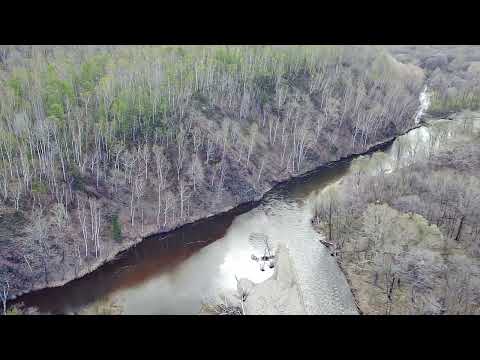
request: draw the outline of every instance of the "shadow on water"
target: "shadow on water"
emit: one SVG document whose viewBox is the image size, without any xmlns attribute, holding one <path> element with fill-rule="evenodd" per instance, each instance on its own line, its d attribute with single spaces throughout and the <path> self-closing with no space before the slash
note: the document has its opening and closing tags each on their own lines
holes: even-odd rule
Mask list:
<svg viewBox="0 0 480 360">
<path fill-rule="evenodd" d="M 145 239 L 139 244 L 119 254 L 115 259 L 89 274 L 79 279 L 74 280 L 60 287 L 43 289 L 20 297 L 13 303 L 22 303 L 28 307 L 37 307 L 41 313 L 60 314 L 64 313 L 75 312 L 96 301 L 107 296 L 111 293 L 132 287 L 145 282 L 159 274 L 171 271 L 177 267 L 201 248 L 224 236 L 226 231 L 233 221 L 235 217 L 252 209 L 257 203 L 253 202 L 241 205 L 230 211 L 190 224 L 185 225 L 178 229 L 165 235 L 154 235 Z"/>
</svg>

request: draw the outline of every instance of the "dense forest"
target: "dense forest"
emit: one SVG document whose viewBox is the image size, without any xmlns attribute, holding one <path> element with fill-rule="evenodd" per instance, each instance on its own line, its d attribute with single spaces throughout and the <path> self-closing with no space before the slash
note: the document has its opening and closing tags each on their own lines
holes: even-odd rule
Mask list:
<svg viewBox="0 0 480 360">
<path fill-rule="evenodd" d="M 480 106 L 480 46 L 445 46 L 441 45 L 403 46 L 396 45 L 387 47 L 399 62 L 419 66 L 424 70 L 431 102 L 428 111 L 430 134 L 424 152 L 399 138 L 397 158 L 407 158 L 406 163 L 395 163 L 392 173 L 385 166 L 383 153 L 376 154 L 371 161 L 363 159 L 353 163 L 353 172 L 337 187 L 329 188 L 318 202 L 313 224 L 325 236 L 333 253 L 348 279 L 360 309 L 365 314 L 480 314 L 480 283 L 478 277 L 479 264 L 480 216 L 480 158 L 478 118 Z M 435 124 L 439 117 L 449 119 L 452 123 Z"/>
<path fill-rule="evenodd" d="M 354 162 L 352 173 L 337 187 L 328 188 L 318 203 L 314 223 L 332 245 L 332 250 L 350 281 L 361 310 L 367 314 L 478 314 L 480 309 L 480 282 L 478 276 L 480 268 L 480 223 L 480 134 L 478 124 L 478 114 L 466 111 L 438 124 L 433 124 L 427 146 L 421 149 L 417 144 L 399 141 L 392 171 L 385 167 L 384 153 L 377 153 L 370 159 L 364 158 Z"/>
<path fill-rule="evenodd" d="M 352 153 L 360 153 L 372 145 L 395 136 L 412 127 L 425 79 L 423 70 L 414 63 L 401 63 L 380 47 L 356 46 L 2 46 L 0 52 L 0 283 L 3 300 L 41 287 L 58 285 L 88 272 L 147 235 L 170 230 L 183 224 L 224 210 L 259 197 L 276 183 Z"/>
<path fill-rule="evenodd" d="M 445 116 L 461 110 L 478 110 L 480 107 L 480 46 L 445 46 L 439 45 L 429 46 L 423 45 L 421 46 L 390 46 L 389 48 L 394 56 L 400 61 L 407 63 L 414 64 L 424 69 L 427 77 L 432 99 L 429 109 L 430 114 L 436 116 Z"/>
</svg>

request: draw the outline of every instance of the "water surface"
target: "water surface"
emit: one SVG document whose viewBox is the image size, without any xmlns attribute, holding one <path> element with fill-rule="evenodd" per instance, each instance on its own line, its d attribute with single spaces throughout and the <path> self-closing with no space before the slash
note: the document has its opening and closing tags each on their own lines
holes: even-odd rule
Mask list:
<svg viewBox="0 0 480 360">
<path fill-rule="evenodd" d="M 224 292 L 236 290 L 236 278 L 246 277 L 257 283 L 269 278 L 275 270 L 266 266 L 261 271 L 259 262 L 252 260 L 252 254 L 258 257 L 263 256 L 265 249 L 264 241 L 254 234 L 262 234 L 268 238 L 270 247 L 274 248 L 280 241 L 288 246 L 299 282 L 300 290 L 308 314 L 353 314 L 357 313 L 350 290 L 343 274 L 328 250 L 319 241 L 321 236 L 313 230 L 310 222 L 313 215 L 314 204 L 328 186 L 338 182 L 360 163 L 367 171 L 388 173 L 398 167 L 408 166 L 419 153 L 427 156 L 435 152 L 440 144 L 459 135 L 457 121 L 435 120 L 428 125 L 411 131 L 394 142 L 372 154 L 322 167 L 312 174 L 278 186 L 266 194 L 258 206 L 246 205 L 232 211 L 182 228 L 164 237 L 152 237 L 121 254 L 119 258 L 88 275 L 58 288 L 46 289 L 23 296 L 19 300 L 30 306 L 34 306 L 44 313 L 74 313 L 83 312 L 102 302 L 116 304 L 123 314 L 198 314 L 204 301 Z M 428 96 L 423 96 L 423 103 L 428 101 Z"/>
</svg>

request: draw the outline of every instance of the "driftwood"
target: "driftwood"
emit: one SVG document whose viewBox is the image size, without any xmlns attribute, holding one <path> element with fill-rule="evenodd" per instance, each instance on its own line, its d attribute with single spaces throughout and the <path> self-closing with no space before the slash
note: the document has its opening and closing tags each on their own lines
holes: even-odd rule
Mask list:
<svg viewBox="0 0 480 360">
<path fill-rule="evenodd" d="M 265 256 L 265 255 L 261 257 L 260 258 L 256 256 L 253 254 L 252 253 L 251 258 L 252 260 L 257 261 L 267 261 L 271 260 L 275 258 L 275 255 Z"/>
<path fill-rule="evenodd" d="M 320 242 L 324 245 L 329 248 L 334 246 L 335 245 L 331 242 L 328 242 L 328 241 L 320 239 Z"/>
<path fill-rule="evenodd" d="M 213 305 L 208 304 L 204 304 L 204 306 L 207 311 L 216 315 L 244 315 L 243 302 L 242 300 L 242 308 L 234 306 L 225 302 Z"/>
<path fill-rule="evenodd" d="M 217 303 L 218 302 L 203 302 L 203 311 L 215 315 L 245 315 L 245 310 L 243 304 L 244 299 L 242 297 L 240 300 L 241 306 L 231 304 L 228 300 L 226 296 L 223 296 L 223 299 L 221 296 L 222 301 Z"/>
<path fill-rule="evenodd" d="M 260 233 L 252 233 L 248 236 L 250 240 L 263 240 L 263 241 L 265 245 L 264 252 L 263 256 L 259 257 L 258 257 L 254 254 L 251 255 L 251 259 L 258 262 L 260 261 L 260 269 L 261 271 L 265 271 L 265 263 L 269 261 L 269 268 L 274 268 L 275 264 L 273 260 L 275 257 L 274 253 L 271 250 L 270 245 L 268 242 L 268 236 L 264 234 Z"/>
<path fill-rule="evenodd" d="M 33 270 L 31 266 L 29 261 L 28 260 L 24 254 L 23 257 L 27 264 L 31 272 L 33 273 Z"/>
</svg>

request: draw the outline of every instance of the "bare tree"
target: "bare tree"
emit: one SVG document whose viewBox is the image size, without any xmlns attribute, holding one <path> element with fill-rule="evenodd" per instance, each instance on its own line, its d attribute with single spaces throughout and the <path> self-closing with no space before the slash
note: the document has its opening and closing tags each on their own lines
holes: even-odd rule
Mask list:
<svg viewBox="0 0 480 360">
<path fill-rule="evenodd" d="M 0 296 L 2 301 L 3 307 L 3 314 L 6 315 L 7 313 L 7 308 L 6 303 L 8 298 L 10 286 L 8 280 L 5 280 L 3 284 L 2 285 L 2 291 L 0 292 Z"/>
<path fill-rule="evenodd" d="M 179 188 L 180 209 L 180 219 L 183 220 L 184 218 L 184 205 L 187 200 L 188 202 L 188 200 L 190 196 L 188 187 L 186 183 L 183 179 L 180 179 Z"/>
<path fill-rule="evenodd" d="M 39 254 L 41 259 L 43 263 L 45 283 L 49 282 L 48 281 L 48 277 L 47 260 L 49 256 L 49 247 L 47 243 L 49 232 L 49 225 L 47 219 L 43 215 L 43 210 L 39 208 L 32 210 L 32 218 L 31 223 L 27 226 L 28 239 L 31 244 L 40 248 Z"/>
<path fill-rule="evenodd" d="M 196 154 L 192 155 L 191 168 L 193 184 L 193 189 L 195 193 L 197 190 L 197 184 L 198 180 L 202 180 L 203 178 L 203 168 L 201 162 Z"/>
<path fill-rule="evenodd" d="M 166 192 L 164 196 L 164 200 L 165 204 L 164 209 L 164 222 L 163 226 L 165 227 L 167 224 L 167 218 L 168 212 L 171 208 L 173 199 L 173 197 L 170 192 Z"/>
<path fill-rule="evenodd" d="M 145 181 L 143 177 L 137 176 L 134 180 L 132 184 L 132 188 L 130 205 L 131 221 L 131 226 L 134 227 L 135 225 L 135 215 L 137 207 L 140 202 L 140 201 L 144 195 L 145 189 Z"/>
<path fill-rule="evenodd" d="M 69 219 L 69 217 L 66 208 L 63 203 L 56 203 L 52 209 L 53 221 L 60 231 L 63 231 L 68 223 Z"/>
<path fill-rule="evenodd" d="M 85 202 L 80 200 L 80 197 L 77 193 L 77 213 L 81 227 L 83 240 L 84 240 L 84 244 L 85 258 L 88 257 L 88 231 L 86 221 L 86 211 Z"/>
<path fill-rule="evenodd" d="M 95 199 L 91 198 L 89 200 L 91 227 L 92 239 L 94 243 L 95 253 L 95 257 L 98 258 L 101 254 L 100 238 L 101 222 L 101 209 L 98 203 Z"/>
<path fill-rule="evenodd" d="M 257 123 L 253 123 L 250 127 L 249 131 L 250 133 L 250 142 L 249 144 L 247 156 L 246 163 L 245 167 L 248 168 L 250 158 L 253 148 L 255 141 L 256 136 L 258 132 L 258 127 Z"/>
</svg>

